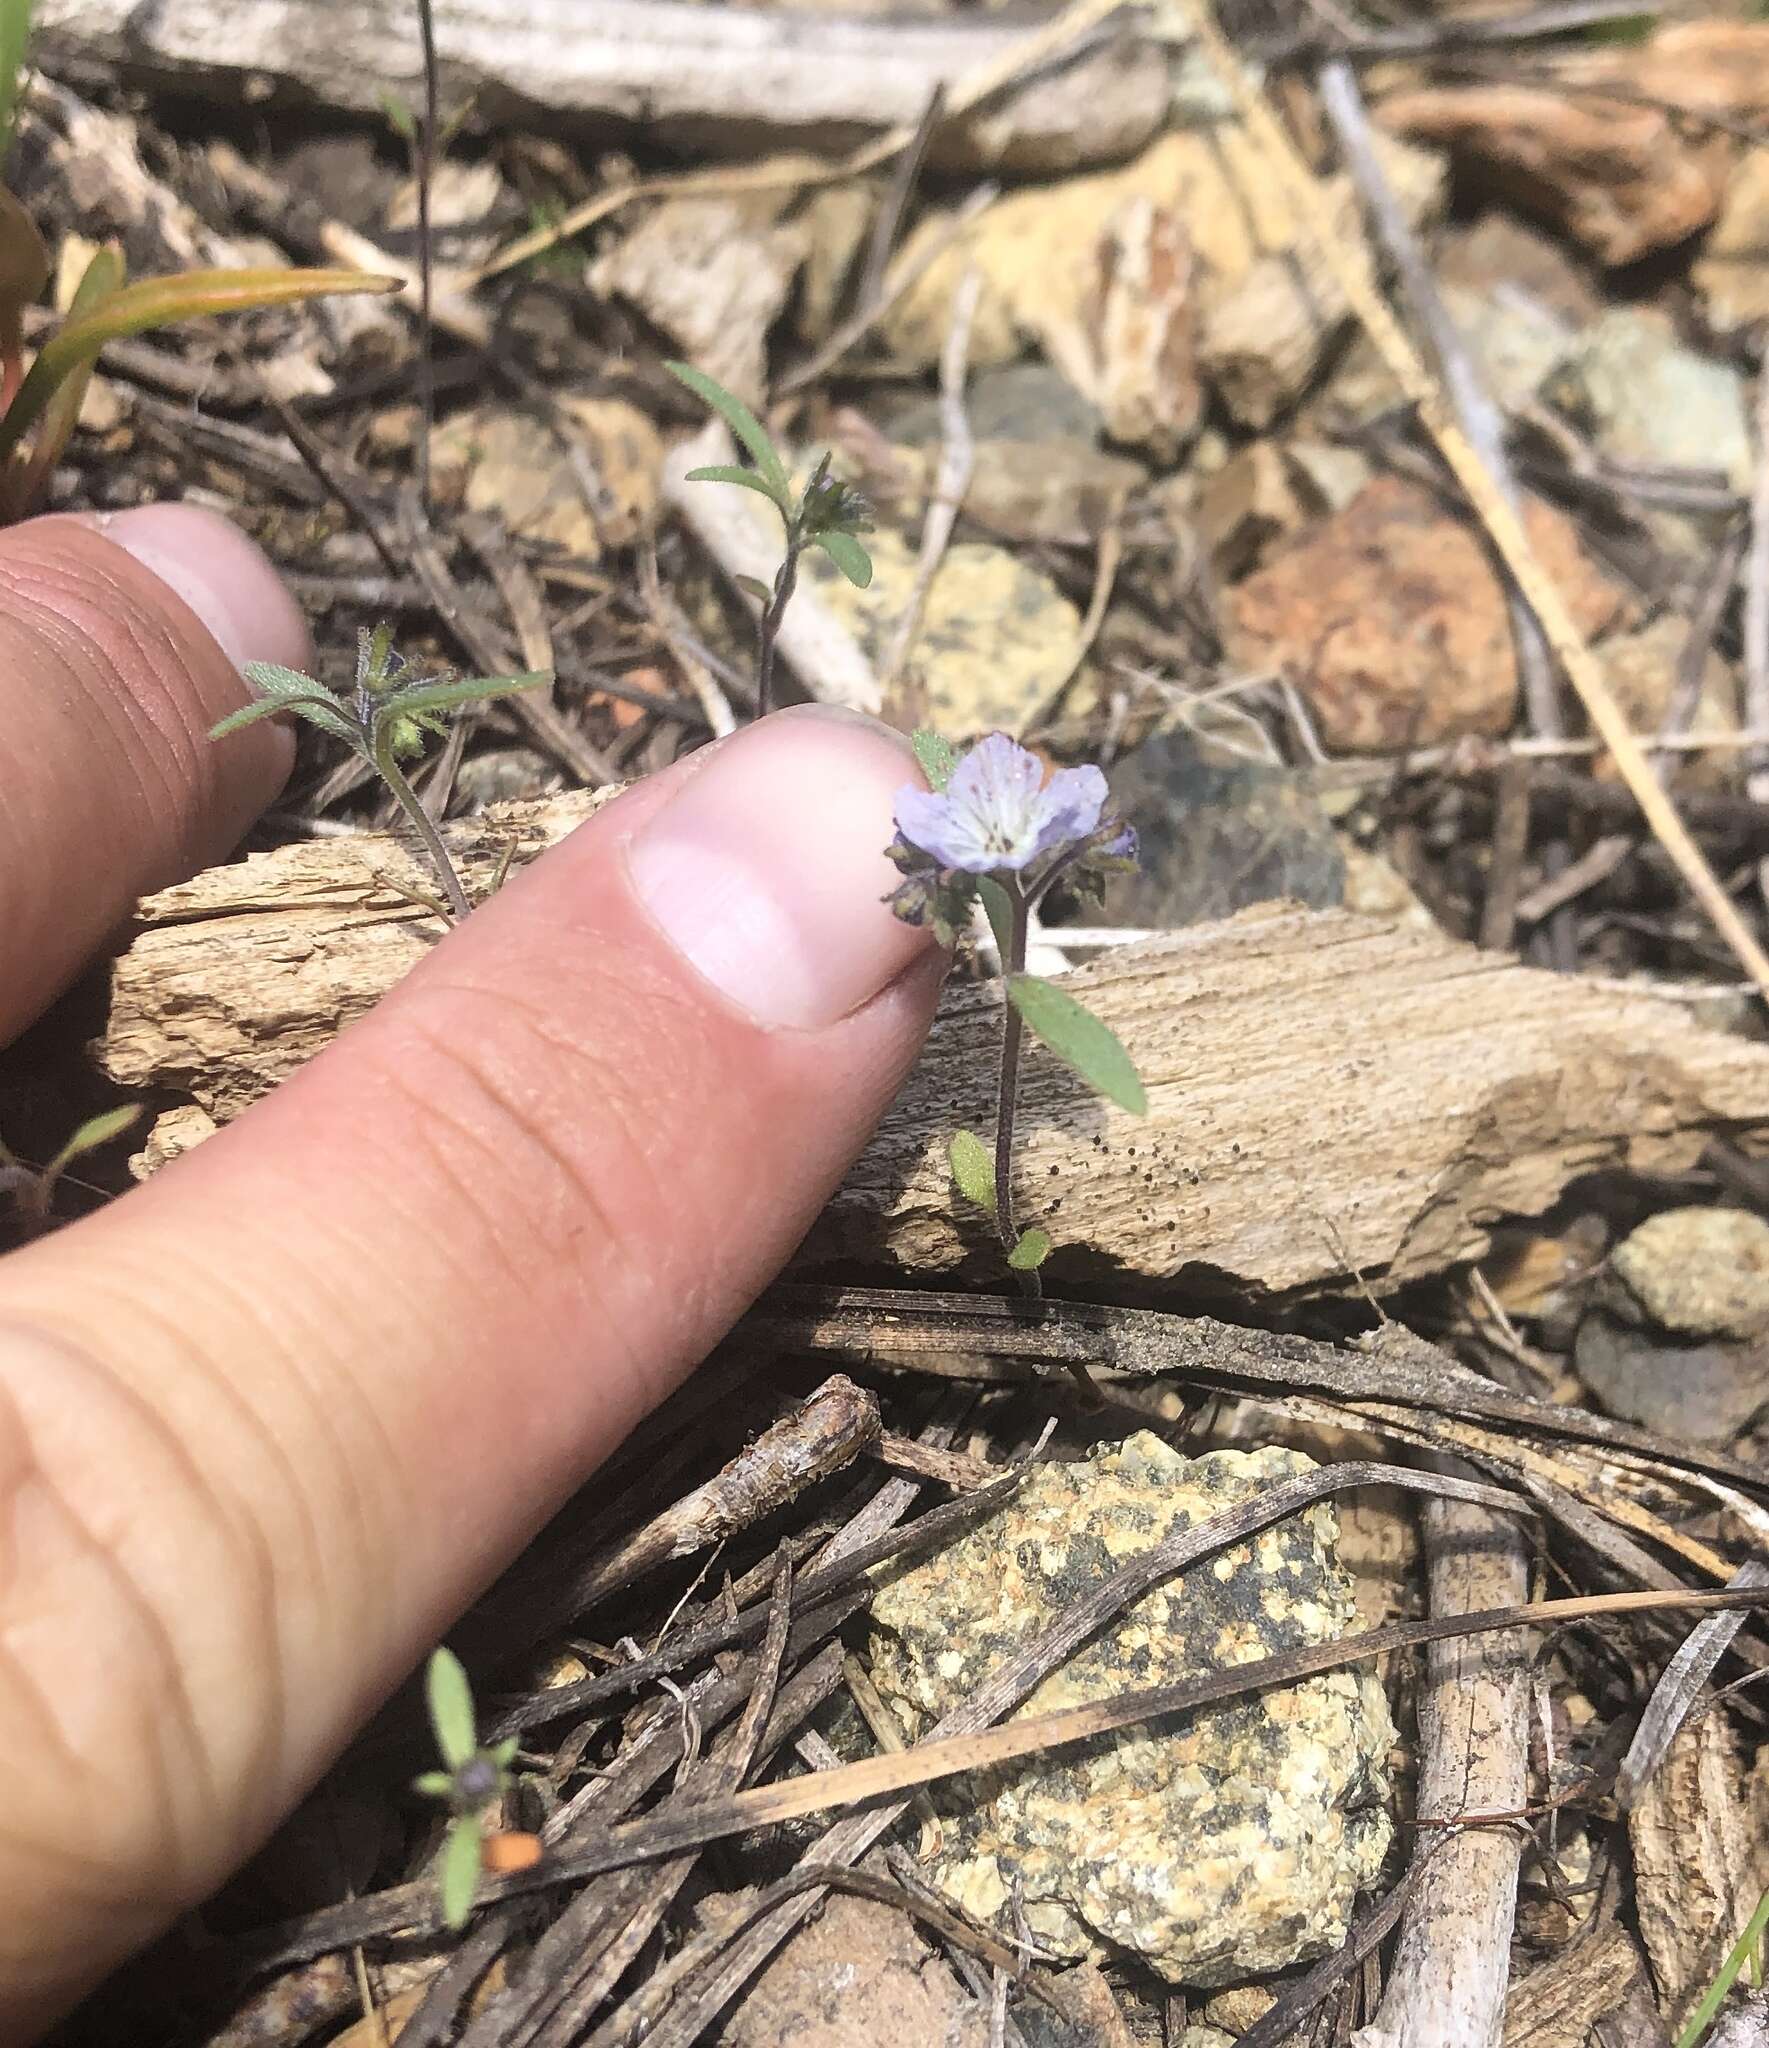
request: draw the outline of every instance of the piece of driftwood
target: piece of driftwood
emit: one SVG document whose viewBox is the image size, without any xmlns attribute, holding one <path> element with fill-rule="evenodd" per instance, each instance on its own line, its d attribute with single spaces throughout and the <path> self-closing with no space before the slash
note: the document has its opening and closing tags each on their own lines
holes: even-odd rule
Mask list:
<svg viewBox="0 0 1769 2048">
<path fill-rule="evenodd" d="M 1073 982 L 1131 1049 L 1149 1086 L 1150 1116 L 1139 1120 L 1112 1108 L 1041 1048 L 1030 1052 L 1022 1082 L 1020 1189 L 1027 1216 L 1056 1238 L 1052 1280 L 1217 1283 L 1239 1294 L 1387 1287 L 1481 1255 L 1499 1218 L 1544 1211 L 1573 1178 L 1603 1168 L 1681 1172 L 1718 1133 L 1749 1151 L 1769 1143 L 1769 1049 L 1694 1025 L 1675 1001 L 1592 988 L 1384 920 L 1274 906 L 1117 950 L 1079 971 Z M 298 844 L 204 873 L 143 903 L 144 930 L 118 963 L 100 1060 L 120 1085 L 183 1093 L 193 1106 L 149 1139 L 148 1167 L 234 1115 L 299 1066 L 395 984 L 443 935 L 428 871 L 392 836 L 367 834 Z M 997 1275 L 999 1257 L 985 1228 L 961 1215 L 950 1189 L 945 1147 L 956 1125 L 991 1126 L 1000 997 L 997 986 L 954 979 L 923 1061 L 798 1255 L 801 1274 L 835 1262 L 972 1280 Z M 524 860 L 584 820 L 611 790 L 498 806 L 448 830 L 472 895 L 484 892 L 507 857 Z"/>
<path fill-rule="evenodd" d="M 444 102 L 472 106 L 478 121 L 608 134 L 614 124 L 644 125 L 649 138 L 740 154 L 761 145 L 842 148 L 919 120 L 935 91 L 1009 60 L 1034 30 L 996 18 L 890 18 L 640 0 L 434 0 L 436 36 Z M 376 113 L 385 92 L 417 103 L 422 91 L 420 49 L 410 0 L 141 0 L 41 0 L 32 55 L 49 70 L 77 78 L 120 73 L 129 83 L 203 94 L 236 106 L 244 96 Z M 930 141 L 935 162 L 1050 172 L 1126 157 L 1155 134 L 1174 98 L 1166 54 L 1129 8 L 1122 20 L 973 111 L 942 122 Z"/>
</svg>

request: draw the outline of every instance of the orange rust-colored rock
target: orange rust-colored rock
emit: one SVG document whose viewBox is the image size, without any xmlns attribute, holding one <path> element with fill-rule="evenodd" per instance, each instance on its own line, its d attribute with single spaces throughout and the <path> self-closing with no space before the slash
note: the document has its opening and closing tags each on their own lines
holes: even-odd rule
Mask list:
<svg viewBox="0 0 1769 2048">
<path fill-rule="evenodd" d="M 1365 487 L 1342 511 L 1278 553 L 1228 595 L 1234 654 L 1247 665 L 1281 668 L 1307 699 L 1326 745 L 1344 752 L 1387 753 L 1470 734 L 1499 735 L 1508 730 L 1516 710 L 1517 669 L 1504 590 L 1478 531 L 1424 487 L 1401 479 L 1381 477 Z M 1530 501 L 1525 520 L 1535 549 L 1587 635 L 1613 621 L 1621 596 L 1586 560 L 1569 523 L 1544 503 Z"/>
<path fill-rule="evenodd" d="M 1686 240 L 1713 222 L 1725 191 L 1735 149 L 1725 130 L 1738 123 L 1756 127 L 1769 109 L 1769 23 L 1709 19 L 1673 24 L 1638 44 L 1573 48 L 1537 70 L 1530 83 L 1402 88 L 1382 99 L 1378 115 L 1387 129 L 1415 140 L 1447 145 L 1471 160 L 1524 210 L 1551 220 L 1606 265 L 1623 265 Z"/>
</svg>

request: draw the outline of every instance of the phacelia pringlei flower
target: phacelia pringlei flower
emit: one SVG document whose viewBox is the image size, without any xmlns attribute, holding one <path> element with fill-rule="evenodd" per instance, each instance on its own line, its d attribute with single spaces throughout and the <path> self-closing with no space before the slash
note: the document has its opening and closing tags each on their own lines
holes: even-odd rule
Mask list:
<svg viewBox="0 0 1769 2048">
<path fill-rule="evenodd" d="M 1099 889 L 1107 872 L 1135 864 L 1135 834 L 1120 818 L 1108 814 L 1109 793 L 1104 775 L 1092 764 L 1058 771 L 1047 780 L 1041 759 L 1004 733 L 994 732 L 977 742 L 955 763 L 941 788 L 903 788 L 893 807 L 897 836 L 887 851 L 906 878 L 889 900 L 895 913 L 909 923 L 932 926 L 946 940 L 963 923 L 980 880 L 993 880 L 1029 908 L 1059 879 L 1084 891 Z"/>
</svg>

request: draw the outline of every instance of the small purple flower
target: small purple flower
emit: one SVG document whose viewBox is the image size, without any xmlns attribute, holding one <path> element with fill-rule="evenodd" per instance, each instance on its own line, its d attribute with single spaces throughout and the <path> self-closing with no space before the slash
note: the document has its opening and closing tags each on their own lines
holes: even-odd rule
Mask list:
<svg viewBox="0 0 1769 2048">
<path fill-rule="evenodd" d="M 1083 842 L 1098 829 L 1108 793 L 1104 774 L 1092 765 L 1059 771 L 1046 785 L 1040 759 L 1006 735 L 996 731 L 967 751 L 942 793 L 907 787 L 896 798 L 895 822 L 902 839 L 931 858 L 941 869 L 974 875 L 1023 870 L 1046 853 Z"/>
</svg>

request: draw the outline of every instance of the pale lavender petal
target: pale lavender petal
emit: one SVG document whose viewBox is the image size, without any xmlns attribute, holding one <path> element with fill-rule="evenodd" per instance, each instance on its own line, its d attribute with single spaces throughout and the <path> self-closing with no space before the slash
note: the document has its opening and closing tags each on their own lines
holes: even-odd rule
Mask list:
<svg viewBox="0 0 1769 2048">
<path fill-rule="evenodd" d="M 1035 853 L 1043 853 L 1058 846 L 1072 844 L 1089 836 L 1098 826 L 1108 795 L 1106 779 L 1097 766 L 1087 765 L 1058 772 L 1038 796 L 1034 809 L 1036 828 Z"/>
<path fill-rule="evenodd" d="M 939 866 L 970 872 L 985 872 L 996 863 L 979 820 L 971 810 L 954 805 L 950 796 L 911 786 L 900 791 L 895 801 L 894 818 L 898 832 L 909 844 L 929 855 Z"/>
<path fill-rule="evenodd" d="M 1040 759 L 1003 732 L 992 732 L 970 749 L 956 767 L 946 792 L 955 802 L 976 810 L 1007 837 L 1017 837 L 1016 826 L 1027 823 L 1044 776 Z"/>
</svg>

